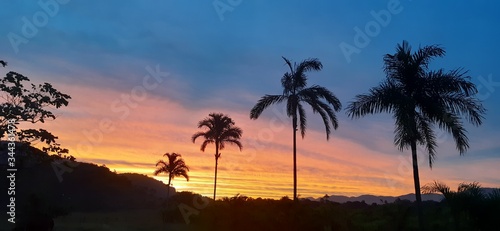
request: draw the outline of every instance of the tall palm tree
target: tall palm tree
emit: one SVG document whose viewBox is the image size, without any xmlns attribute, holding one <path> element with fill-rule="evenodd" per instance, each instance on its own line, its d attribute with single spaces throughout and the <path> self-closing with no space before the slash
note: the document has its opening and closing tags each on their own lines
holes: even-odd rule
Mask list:
<svg viewBox="0 0 500 231">
<path fill-rule="evenodd" d="M 170 188 L 171 182 L 175 177 L 182 176 L 189 182 L 189 178 L 188 173 L 189 169 L 187 165 L 185 163 L 181 156 L 181 154 L 175 153 L 165 153 L 163 156 L 168 158 L 168 162 L 162 161 L 164 160 L 159 160 L 156 164 L 157 169 L 154 171 L 154 175 L 156 176 L 162 173 L 168 174 L 168 185 L 169 187 L 167 193 L 167 198 L 169 198 Z"/>
<path fill-rule="evenodd" d="M 210 144 L 215 144 L 215 165 L 214 188 L 214 195 L 213 197 L 215 201 L 216 195 L 217 171 L 218 165 L 218 161 L 221 155 L 218 150 L 223 150 L 227 144 L 232 144 L 238 146 L 241 152 L 243 146 L 240 141 L 242 134 L 242 129 L 235 126 L 235 122 L 229 117 L 221 113 L 210 113 L 208 117 L 198 122 L 198 128 L 205 128 L 206 130 L 195 133 L 192 137 L 192 141 L 194 144 L 198 137 L 202 137 L 205 139 L 202 144 L 200 150 L 204 152 L 207 145 Z"/>
<path fill-rule="evenodd" d="M 394 142 L 400 151 L 411 149 L 415 191 L 418 210 L 420 229 L 423 229 L 423 216 L 421 208 L 421 198 L 417 156 L 417 145 L 423 145 L 427 152 L 431 169 L 435 157 L 437 144 L 433 126 L 437 126 L 447 132 L 452 134 L 458 150 L 461 155 L 465 153 L 469 146 L 465 128 L 462 122 L 462 116 L 476 127 L 481 124 L 485 110 L 480 101 L 475 98 L 477 91 L 476 86 L 471 82 L 467 72 L 460 68 L 449 71 L 441 69 L 434 71 L 429 70 L 429 62 L 436 57 L 441 57 L 445 55 L 445 50 L 437 45 L 426 46 L 413 53 L 408 43 L 404 40 L 402 44 L 398 44 L 395 55 L 388 54 L 384 55 L 384 70 L 387 78 L 378 86 L 371 88 L 368 94 L 357 95 L 354 102 L 351 102 L 347 109 L 350 118 L 358 118 L 368 114 L 383 113 L 392 113 L 395 120 L 395 135 Z"/>
<path fill-rule="evenodd" d="M 311 71 L 320 71 L 322 68 L 322 63 L 317 59 L 307 59 L 298 64 L 295 63 L 292 65 L 291 61 L 284 57 L 282 57 L 291 71 L 285 73 L 281 79 L 283 90 L 282 94 L 278 95 L 264 95 L 251 110 L 250 115 L 250 119 L 258 119 L 262 112 L 271 105 L 286 101 L 287 107 L 287 115 L 292 118 L 293 138 L 293 156 L 294 200 L 297 200 L 297 179 L 296 156 L 296 136 L 298 121 L 300 121 L 300 132 L 303 139 L 306 131 L 306 114 L 302 103 L 308 103 L 312 108 L 314 113 L 319 113 L 323 120 L 326 130 L 326 137 L 328 141 L 331 131 L 330 122 L 334 129 L 338 129 L 338 122 L 335 113 L 339 111 L 342 105 L 335 95 L 326 88 L 316 85 L 307 88 L 307 77 L 306 72 Z"/>
</svg>

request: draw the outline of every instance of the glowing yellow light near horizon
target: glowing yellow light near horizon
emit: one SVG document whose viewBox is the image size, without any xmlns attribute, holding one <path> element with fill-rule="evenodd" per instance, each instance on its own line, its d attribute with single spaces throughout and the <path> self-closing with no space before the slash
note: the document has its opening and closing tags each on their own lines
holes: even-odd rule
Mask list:
<svg viewBox="0 0 500 231">
<path fill-rule="evenodd" d="M 189 138 L 196 130 L 196 122 L 212 110 L 190 111 L 181 106 L 156 99 L 143 102 L 141 111 L 131 112 L 130 116 L 113 132 L 104 134 L 100 142 L 90 142 L 83 133 L 92 129 L 92 125 L 107 116 L 103 111 L 95 109 L 93 116 L 78 119 L 61 117 L 54 123 L 47 123 L 47 129 L 60 137 L 61 146 L 68 148 L 77 161 L 91 162 L 99 166 L 105 164 L 112 172 L 144 174 L 166 184 L 168 180 L 167 175 L 153 176 L 156 161 L 162 158 L 164 152 L 180 152 L 190 169 L 190 181 L 186 181 L 183 177 L 176 177 L 171 184 L 179 191 L 190 191 L 211 197 L 213 195 L 214 171 L 213 149 L 209 146 L 204 153 L 199 150 L 199 144 L 192 144 Z M 320 197 L 326 194 L 338 194 L 352 196 L 369 193 L 383 195 L 412 192 L 403 186 L 408 185 L 412 186 L 411 177 L 406 177 L 388 175 L 403 185 L 393 190 L 384 183 L 380 171 L 374 171 L 364 167 L 377 166 L 384 168 L 392 168 L 397 174 L 397 158 L 370 159 L 371 155 L 376 153 L 348 140 L 336 139 L 332 142 L 325 142 L 323 133 L 310 131 L 306 140 L 299 141 L 298 184 L 298 193 L 303 197 Z M 246 145 L 242 152 L 232 148 L 225 151 L 219 165 L 217 188 L 217 198 L 234 196 L 239 193 L 251 197 L 280 198 L 293 193 L 293 180 L 291 148 L 289 140 L 291 133 L 284 130 L 275 133 L 271 140 L 259 141 L 259 135 L 263 129 L 269 128 L 270 124 L 266 119 L 244 123 L 248 113 L 228 111 L 245 131 L 244 140 Z M 88 150 L 79 149 L 79 145 L 86 142 L 92 147 Z M 158 123 L 158 114 L 168 114 L 168 118 Z M 164 111 L 149 111 L 160 104 L 168 107 L 162 107 Z M 91 101 L 86 98 L 78 102 L 83 105 Z M 108 104 L 104 103 L 102 108 L 107 109 Z M 371 181 L 372 177 L 380 182 Z M 329 157 L 335 157 L 334 162 Z M 87 107 L 95 108 L 92 104 Z M 100 95 L 96 93 L 88 96 Z"/>
</svg>

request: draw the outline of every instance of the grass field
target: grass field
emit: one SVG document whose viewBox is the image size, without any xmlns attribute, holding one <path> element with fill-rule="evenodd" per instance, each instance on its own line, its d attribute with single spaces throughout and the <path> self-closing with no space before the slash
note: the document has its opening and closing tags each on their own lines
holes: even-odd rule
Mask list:
<svg viewBox="0 0 500 231">
<path fill-rule="evenodd" d="M 76 212 L 64 217 L 59 217 L 55 219 L 55 224 L 54 231 L 63 230 L 86 231 L 112 231 L 116 230 L 125 231 L 139 231 L 174 230 L 183 231 L 191 229 L 186 225 L 170 225 L 163 223 L 161 216 L 160 210 L 129 210 L 131 211 L 108 212 L 98 212 L 88 213 Z"/>
</svg>

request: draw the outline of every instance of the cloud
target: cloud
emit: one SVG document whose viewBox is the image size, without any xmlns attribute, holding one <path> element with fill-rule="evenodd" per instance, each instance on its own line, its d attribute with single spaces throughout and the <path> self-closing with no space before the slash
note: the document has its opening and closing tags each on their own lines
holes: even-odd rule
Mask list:
<svg viewBox="0 0 500 231">
<path fill-rule="evenodd" d="M 386 3 L 357 4 L 350 2 L 320 1 L 313 5 L 298 1 L 286 4 L 264 1 L 245 1 L 221 22 L 210 2 L 159 1 L 124 4 L 118 1 L 84 3 L 72 1 L 60 8 L 59 13 L 15 54 L 5 36 L 0 48 L 1 59 L 9 62 L 8 70 L 15 70 L 28 76 L 35 82 L 52 82 L 56 88 L 72 96 L 69 107 L 57 110 L 58 119 L 40 126 L 54 132 L 77 159 L 101 162 L 117 170 L 150 173 L 155 162 L 166 152 L 180 152 L 192 169 L 193 181 L 175 181 L 179 188 L 210 195 L 212 191 L 214 159 L 210 146 L 203 154 L 199 149 L 200 142 L 193 144 L 189 137 L 197 131 L 196 123 L 213 111 L 229 114 L 243 130 L 243 152 L 231 146 L 223 151 L 220 168 L 220 195 L 231 196 L 238 192 L 252 196 L 279 197 L 292 194 L 292 136 L 290 119 L 283 113 L 284 104 L 272 106 L 257 120 L 249 120 L 249 111 L 263 94 L 281 94 L 280 78 L 287 69 L 282 60 L 282 55 L 298 62 L 308 57 L 318 57 L 324 64 L 323 71 L 310 73 L 309 83 L 322 85 L 333 91 L 346 107 L 356 94 L 364 93 L 383 80 L 382 55 L 393 52 L 395 44 L 408 38 L 414 46 L 441 43 L 447 48 L 448 56 L 435 61 L 436 66 L 448 69 L 464 65 L 475 75 L 499 77 L 494 68 L 496 46 L 475 46 L 479 44 L 496 44 L 498 19 L 494 18 L 497 3 L 471 4 L 455 4 L 456 12 L 467 10 L 469 18 L 458 17 L 452 13 L 435 14 L 448 5 L 440 2 L 432 9 L 423 2 L 406 2 L 404 11 L 376 37 L 371 37 L 371 42 L 350 65 L 337 48 L 341 41 L 352 41 L 355 26 L 363 26 L 372 19 L 369 11 L 383 9 Z M 353 195 L 368 193 L 384 195 L 409 193 L 413 190 L 411 171 L 407 171 L 410 151 L 399 152 L 393 144 L 394 121 L 390 115 L 380 115 L 352 120 L 342 111 L 337 114 L 341 125 L 327 142 L 321 117 L 308 109 L 308 130 L 305 139 L 298 139 L 299 192 L 304 196 L 319 196 L 327 193 Z M 471 148 L 465 157 L 458 157 L 450 137 L 439 144 L 438 158 L 432 171 L 427 167 L 424 153 L 420 153 L 422 182 L 437 179 L 455 181 L 475 179 L 489 185 L 498 185 L 496 164 L 498 157 L 497 131 L 500 127 L 497 106 L 499 99 L 496 91 L 484 103 L 489 110 L 485 124 L 479 128 L 468 128 Z M 15 1 L 0 10 L 7 20 L 0 21 L 0 34 L 5 35 L 12 31 L 19 33 L 22 26 L 21 18 L 39 10 L 37 4 Z M 146 97 L 125 98 L 142 85 L 149 68 L 158 66 L 169 74 L 158 87 L 148 91 Z M 101 129 L 101 121 L 112 121 L 113 129 Z M 456 24 L 466 36 L 466 40 L 456 34 Z M 430 16 L 424 20 L 413 20 L 421 14 Z M 407 27 L 418 28 L 409 32 Z"/>
</svg>

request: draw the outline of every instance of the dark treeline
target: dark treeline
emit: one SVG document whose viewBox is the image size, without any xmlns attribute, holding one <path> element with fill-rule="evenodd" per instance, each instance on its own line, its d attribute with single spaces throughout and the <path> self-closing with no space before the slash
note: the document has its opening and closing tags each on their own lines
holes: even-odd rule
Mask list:
<svg viewBox="0 0 500 231">
<path fill-rule="evenodd" d="M 0 231 L 8 227 L 11 231 L 15 226 L 19 230 L 25 230 L 26 226 L 34 221 L 44 217 L 51 219 L 62 217 L 78 212 L 91 213 L 146 209 L 159 209 L 166 197 L 170 189 L 161 182 L 144 175 L 131 173 L 119 174 L 110 170 L 106 166 L 80 162 L 63 158 L 57 155 L 49 155 L 38 148 L 28 147 L 23 153 L 19 152 L 17 158 L 19 164 L 16 174 L 16 195 L 15 200 L 16 224 L 5 224 L 6 220 L 0 221 Z M 7 154 L 6 142 L 1 141 L 0 146 L 0 154 L 2 158 Z M 9 188 L 9 182 L 6 177 L 1 177 L 0 182 L 3 188 Z M 1 195 L 0 200 L 1 205 L 7 205 L 9 198 Z M 7 166 L 0 162 L 0 170 L 6 172 Z M 2 206 L 0 213 L 5 214 L 9 208 Z M 21 144 L 17 142 L 17 147 L 21 149 Z"/>
<path fill-rule="evenodd" d="M 397 200 L 393 203 L 377 204 L 368 204 L 364 202 L 348 202 L 342 204 L 325 200 L 314 201 L 302 199 L 297 203 L 287 197 L 277 200 L 259 198 L 255 199 L 238 195 L 233 197 L 215 201 L 210 201 L 206 207 L 191 214 L 189 210 L 181 212 L 179 208 L 181 204 L 191 205 L 198 195 L 188 192 L 180 192 L 171 198 L 169 206 L 163 212 L 164 222 L 185 224 L 187 218 L 189 230 L 215 230 L 219 231 L 230 230 L 237 230 L 241 231 L 248 230 L 273 231 L 277 230 L 298 231 L 306 230 L 365 231 L 418 230 L 417 208 L 415 203 L 407 200 Z M 463 206 L 458 210 L 450 205 L 446 200 L 440 202 L 430 201 L 422 201 L 422 209 L 425 215 L 426 230 L 452 231 L 461 230 L 498 230 L 500 213 L 500 194 L 492 195 L 464 201 Z M 459 223 L 453 218 L 458 213 Z"/>
</svg>

